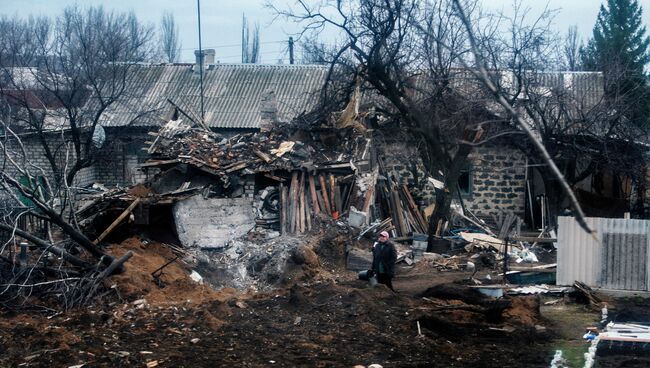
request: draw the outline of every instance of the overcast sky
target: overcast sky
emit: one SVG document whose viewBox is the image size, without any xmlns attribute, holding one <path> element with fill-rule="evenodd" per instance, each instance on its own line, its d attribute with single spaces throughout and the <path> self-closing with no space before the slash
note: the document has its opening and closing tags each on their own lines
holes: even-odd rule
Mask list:
<svg viewBox="0 0 650 368">
<path fill-rule="evenodd" d="M 288 62 L 287 45 L 288 33 L 295 32 L 295 27 L 282 21 L 271 22 L 273 17 L 270 11 L 264 7 L 265 0 L 201 0 L 202 44 L 204 48 L 215 48 L 218 60 L 222 62 L 237 62 L 241 60 L 240 49 L 242 14 L 244 13 L 251 22 L 258 21 L 260 25 L 261 55 L 262 63 L 276 63 L 280 60 Z M 127 11 L 133 10 L 142 22 L 158 25 L 163 11 L 172 11 L 179 26 L 182 45 L 182 61 L 194 61 L 193 50 L 198 48 L 196 5 L 196 0 L 14 0 L 0 0 L 0 13 L 11 16 L 48 15 L 57 15 L 64 7 L 77 3 L 81 5 L 102 5 L 108 10 Z M 601 0 L 522 0 L 523 4 L 531 8 L 531 14 L 538 14 L 548 5 L 550 9 L 559 9 L 554 26 L 559 31 L 565 32 L 569 26 L 576 25 L 583 39 L 588 38 L 594 25 Z M 492 11 L 502 11 L 507 14 L 512 10 L 512 0 L 482 0 L 484 9 Z M 644 23 L 650 31 L 650 0 L 637 0 L 644 10 Z M 293 3 L 293 0 L 274 1 L 278 6 L 288 3 Z"/>
</svg>

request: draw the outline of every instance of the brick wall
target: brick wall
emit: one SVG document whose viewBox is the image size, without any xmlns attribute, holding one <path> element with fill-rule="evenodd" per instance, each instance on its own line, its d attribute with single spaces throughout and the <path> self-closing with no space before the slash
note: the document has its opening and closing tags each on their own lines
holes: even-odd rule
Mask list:
<svg viewBox="0 0 650 368">
<path fill-rule="evenodd" d="M 107 186 L 127 186 L 142 183 L 147 180 L 147 173 L 139 167 L 149 156 L 143 147 L 149 147 L 144 142 L 150 138 L 145 132 L 129 132 L 121 130 L 109 130 L 107 133 L 107 143 L 96 156 L 95 171 L 95 181 L 99 182 Z"/>
<path fill-rule="evenodd" d="M 24 148 L 24 156 L 20 147 L 14 139 L 10 139 L 7 143 L 8 150 L 12 152 L 10 155 L 22 168 L 27 168 L 31 175 L 45 177 L 52 181 L 53 174 L 50 162 L 47 158 L 45 149 L 43 145 L 36 135 L 25 135 L 21 137 Z M 66 159 L 68 160 L 68 164 L 72 164 L 75 160 L 76 155 L 72 146 L 66 153 L 66 146 L 63 138 L 57 134 L 47 135 L 46 140 L 49 147 L 54 156 L 58 166 L 62 168 L 66 166 Z M 81 186 L 90 181 L 93 175 L 92 168 L 85 168 L 79 172 L 75 179 L 73 186 Z M 8 173 L 18 179 L 24 176 L 8 163 L 3 169 Z"/>
<path fill-rule="evenodd" d="M 470 154 L 472 187 L 471 194 L 466 200 L 465 205 L 477 215 L 486 217 L 504 211 L 511 211 L 523 218 L 525 210 L 525 188 L 527 159 L 519 150 L 505 146 L 499 147 L 478 147 Z"/>
<path fill-rule="evenodd" d="M 467 208 L 478 216 L 490 218 L 493 213 L 512 211 L 519 216 L 523 216 L 525 208 L 526 157 L 518 150 L 505 146 L 499 147 L 476 147 L 469 156 L 470 166 L 467 168 L 469 172 L 470 192 L 462 197 Z M 435 201 L 435 190 L 432 184 L 428 181 L 419 154 L 414 146 L 405 142 L 394 142 L 380 145 L 379 152 L 389 173 L 399 182 L 410 186 L 415 197 L 421 207 L 427 206 Z M 414 171 L 417 173 L 418 182 L 416 187 Z"/>
<path fill-rule="evenodd" d="M 146 178 L 146 173 L 138 166 L 147 158 L 147 153 L 140 148 L 145 147 L 146 133 L 138 134 L 112 134 L 108 136 L 105 145 L 95 153 L 96 162 L 91 166 L 80 170 L 75 177 L 73 187 L 85 187 L 97 182 L 101 183 L 107 186 L 122 186 L 143 182 Z M 53 175 L 50 164 L 46 157 L 43 146 L 36 136 L 32 135 L 22 137 L 25 149 L 26 157 L 22 155 L 18 145 L 13 141 L 8 142 L 9 149 L 19 154 L 11 155 L 23 166 L 30 167 L 33 174 L 37 174 L 52 179 Z M 61 136 L 54 134 L 46 138 L 51 149 L 56 151 L 57 162 L 63 167 L 66 156 Z M 10 165 L 6 165 L 4 169 L 11 175 L 20 179 L 21 175 Z M 67 153 L 70 162 L 74 161 L 74 150 Z M 34 167 L 42 168 L 44 175 Z"/>
<path fill-rule="evenodd" d="M 435 188 L 430 182 L 426 180 L 427 176 L 418 151 L 414 146 L 403 142 L 395 142 L 378 145 L 379 155 L 383 160 L 385 166 L 390 175 L 400 184 L 407 184 L 411 189 L 416 200 L 421 207 L 427 206 L 435 201 Z M 416 174 L 417 176 L 417 186 L 416 183 Z"/>
</svg>

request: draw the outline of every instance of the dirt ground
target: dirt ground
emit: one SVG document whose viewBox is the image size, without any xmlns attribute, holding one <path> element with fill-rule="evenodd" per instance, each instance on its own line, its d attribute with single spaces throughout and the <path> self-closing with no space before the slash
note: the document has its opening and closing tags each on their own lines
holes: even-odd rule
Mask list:
<svg viewBox="0 0 650 368">
<path fill-rule="evenodd" d="M 445 272 L 419 267 L 401 270 L 395 281 L 396 294 L 383 286 L 372 288 L 366 283 L 355 279 L 355 274 L 337 267 L 331 256 L 341 252 L 319 246 L 307 251 L 289 271 L 295 283 L 285 285 L 270 293 L 256 293 L 226 289 L 216 291 L 205 285 L 199 285 L 188 277 L 189 270 L 177 261 L 167 267 L 157 284 L 150 273 L 175 256 L 163 245 L 132 237 L 111 250 L 118 255 L 132 249 L 136 255 L 126 264 L 126 272 L 109 279 L 106 296 L 94 306 L 61 314 L 19 314 L 4 310 L 0 319 L 0 367 L 213 367 L 217 366 L 262 367 L 274 366 L 347 367 L 377 363 L 386 367 L 548 367 L 554 353 L 552 341 L 557 335 L 550 329 L 539 328 L 551 324 L 541 316 L 539 298 L 534 296 L 506 298 L 499 303 L 488 301 L 452 281 L 467 278 L 467 274 L 457 271 Z"/>
</svg>

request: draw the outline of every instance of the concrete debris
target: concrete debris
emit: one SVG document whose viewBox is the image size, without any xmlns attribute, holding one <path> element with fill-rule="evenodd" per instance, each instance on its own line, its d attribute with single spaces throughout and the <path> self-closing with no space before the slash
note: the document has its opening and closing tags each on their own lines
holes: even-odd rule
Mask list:
<svg viewBox="0 0 650 368">
<path fill-rule="evenodd" d="M 179 239 L 185 248 L 194 247 L 216 249 L 224 248 L 229 241 L 247 234 L 254 226 L 254 216 L 250 198 L 214 198 L 206 199 L 198 195 L 176 203 L 173 208 L 174 219 Z"/>
<path fill-rule="evenodd" d="M 203 284 L 203 277 L 197 272 L 193 270 L 190 275 L 190 278 L 195 282 L 199 284 Z"/>
<path fill-rule="evenodd" d="M 367 217 L 368 217 L 366 212 L 359 211 L 353 206 L 351 206 L 349 211 L 348 220 L 348 224 L 353 227 L 357 228 L 361 228 L 364 227 L 367 223 Z"/>
<path fill-rule="evenodd" d="M 549 293 L 556 294 L 562 294 L 567 292 L 572 289 L 569 287 L 559 287 L 551 286 L 544 284 L 539 285 L 534 285 L 522 287 L 512 288 L 507 289 L 507 293 L 511 295 L 524 294 L 545 294 Z"/>
</svg>

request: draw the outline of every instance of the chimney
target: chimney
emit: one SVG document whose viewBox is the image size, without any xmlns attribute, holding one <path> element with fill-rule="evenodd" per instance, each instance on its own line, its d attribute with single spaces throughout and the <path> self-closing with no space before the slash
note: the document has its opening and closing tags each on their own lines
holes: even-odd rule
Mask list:
<svg viewBox="0 0 650 368">
<path fill-rule="evenodd" d="M 215 63 L 215 56 L 216 54 L 215 49 L 205 49 L 201 51 L 197 50 L 194 51 L 196 61 L 194 71 L 199 72 L 199 65 L 203 59 L 203 66 L 204 70 L 208 70 L 208 65 L 211 65 Z"/>
</svg>

